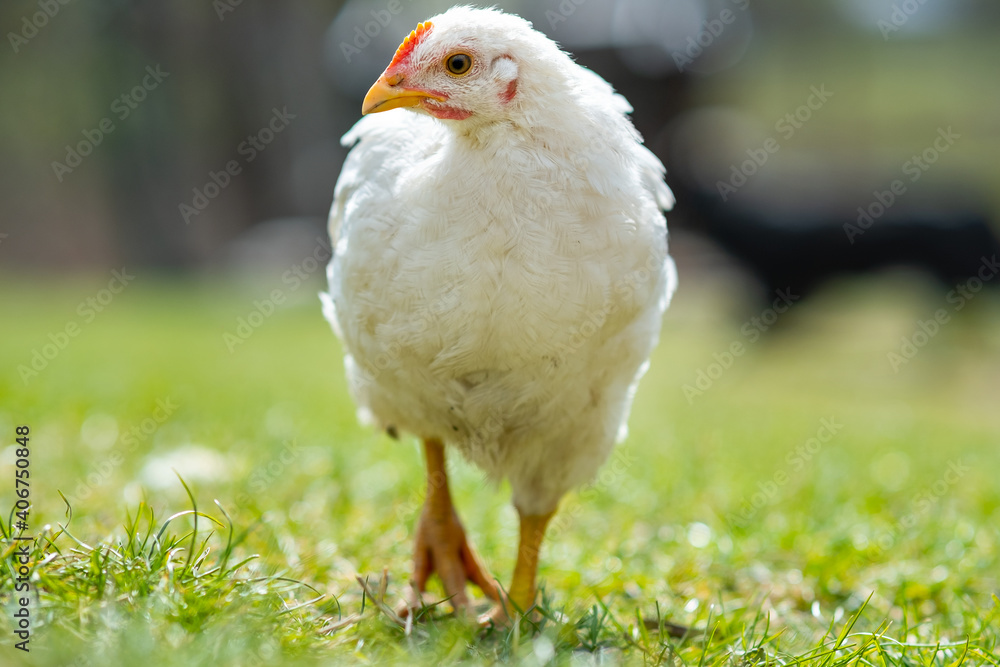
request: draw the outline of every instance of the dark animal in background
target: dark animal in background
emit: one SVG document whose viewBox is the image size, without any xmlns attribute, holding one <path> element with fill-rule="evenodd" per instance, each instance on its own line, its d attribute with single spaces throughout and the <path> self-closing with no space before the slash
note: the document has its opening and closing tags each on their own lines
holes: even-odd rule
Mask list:
<svg viewBox="0 0 1000 667">
<path fill-rule="evenodd" d="M 793 212 L 765 204 L 747 203 L 732 199 L 725 203 L 715 191 L 676 187 L 678 202 L 677 215 L 684 219 L 686 229 L 706 235 L 758 279 L 768 295 L 786 289 L 803 298 L 834 278 L 902 266 L 917 269 L 938 281 L 945 292 L 976 278 L 988 284 L 1000 284 L 997 261 L 1000 257 L 1000 243 L 989 218 L 978 206 L 952 203 L 950 197 L 921 198 L 919 205 L 896 206 L 870 222 L 855 211 L 851 214 L 846 206 L 806 208 Z"/>
</svg>

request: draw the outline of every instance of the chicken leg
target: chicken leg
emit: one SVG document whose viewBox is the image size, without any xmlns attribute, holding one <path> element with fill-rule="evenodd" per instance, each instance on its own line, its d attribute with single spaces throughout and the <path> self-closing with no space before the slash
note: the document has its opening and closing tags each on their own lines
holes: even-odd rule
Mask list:
<svg viewBox="0 0 1000 667">
<path fill-rule="evenodd" d="M 424 443 L 428 478 L 427 493 L 417 528 L 411 589 L 407 609 L 401 610 L 403 615 L 420 606 L 420 594 L 426 590 L 426 584 L 431 574 L 436 572 L 442 582 L 447 597 L 456 611 L 468 612 L 469 600 L 465 590 L 466 581 L 470 581 L 477 586 L 491 599 L 499 601 L 498 586 L 468 541 L 451 499 L 445 464 L 444 446 L 439 440 L 427 439 Z"/>
<path fill-rule="evenodd" d="M 526 613 L 534 604 L 537 592 L 536 579 L 540 551 L 546 528 L 555 511 L 542 515 L 527 515 L 518 509 L 520 524 L 520 537 L 517 557 L 512 582 L 503 602 L 499 604 L 480 620 L 485 623 L 505 624 L 511 620 L 519 613 Z"/>
</svg>

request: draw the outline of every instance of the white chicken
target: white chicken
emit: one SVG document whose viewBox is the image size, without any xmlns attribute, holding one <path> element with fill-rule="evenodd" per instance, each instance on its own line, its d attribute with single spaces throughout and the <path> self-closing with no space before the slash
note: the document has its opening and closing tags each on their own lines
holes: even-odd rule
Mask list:
<svg viewBox="0 0 1000 667">
<path fill-rule="evenodd" d="M 502 623 L 534 605 L 539 551 L 545 529 L 564 493 L 593 477 L 623 434 L 634 391 L 656 341 L 676 280 L 663 213 L 674 203 L 660 161 L 645 148 L 627 116 L 632 108 L 602 78 L 579 65 L 524 19 L 495 10 L 456 7 L 421 24 L 408 36 L 364 100 L 361 120 L 342 140 L 353 146 L 337 183 L 329 224 L 336 251 L 328 267 L 329 293 L 322 296 L 325 315 L 344 344 L 347 375 L 362 417 L 392 432 L 399 428 L 423 438 L 429 487 L 417 529 L 412 584 L 418 595 L 436 571 L 455 609 L 468 610 L 467 580 L 498 603 L 488 618 Z M 451 502 L 444 462 L 446 448 L 454 448 L 494 479 L 508 478 L 520 523 L 520 542 L 511 586 L 500 588 L 471 548 Z"/>
</svg>

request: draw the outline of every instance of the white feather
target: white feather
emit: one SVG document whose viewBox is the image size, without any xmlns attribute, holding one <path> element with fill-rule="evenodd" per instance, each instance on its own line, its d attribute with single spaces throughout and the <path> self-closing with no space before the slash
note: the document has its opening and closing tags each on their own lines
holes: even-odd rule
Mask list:
<svg viewBox="0 0 1000 667">
<path fill-rule="evenodd" d="M 361 410 L 379 423 L 450 443 L 495 478 L 510 478 L 517 507 L 530 515 L 549 512 L 567 490 L 593 476 L 624 429 L 636 384 L 659 335 L 662 315 L 676 286 L 676 272 L 667 253 L 665 211 L 674 199 L 663 179 L 664 167 L 645 147 L 626 116 L 631 107 L 602 78 L 577 64 L 522 19 L 490 10 L 457 8 L 433 19 L 432 46 L 477 39 L 501 50 L 507 42 L 517 64 L 518 93 L 509 107 L 460 121 L 442 121 L 403 109 L 366 116 L 343 139 L 353 146 L 338 182 L 329 223 L 336 250 L 328 268 L 329 294 L 323 296 L 324 313 L 346 346 L 351 390 Z"/>
</svg>

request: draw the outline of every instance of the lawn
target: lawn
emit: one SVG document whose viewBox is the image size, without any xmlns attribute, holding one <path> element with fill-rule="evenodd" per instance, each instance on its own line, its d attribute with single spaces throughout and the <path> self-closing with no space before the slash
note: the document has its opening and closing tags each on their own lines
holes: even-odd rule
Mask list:
<svg viewBox="0 0 1000 667">
<path fill-rule="evenodd" d="M 485 632 L 438 610 L 409 629 L 397 626 L 361 588 L 360 574 L 376 597 L 387 569 L 386 604 L 393 604 L 408 573 L 411 537 L 423 490 L 421 452 L 412 438 L 396 441 L 358 426 L 343 378 L 338 343 L 321 317 L 315 284 L 292 291 L 280 283 L 252 286 L 141 275 L 102 305 L 106 280 L 3 282 L 0 339 L 0 497 L 5 535 L 15 498 L 16 426 L 30 426 L 30 510 L 25 535 L 37 538 L 30 557 L 30 654 L 16 650 L 15 545 L 5 537 L 0 592 L 0 665 L 140 665 L 487 664 L 507 660 L 536 665 L 642 664 L 975 665 L 1000 663 L 1000 409 L 1000 298 L 982 293 L 958 313 L 942 294 L 902 276 L 840 286 L 794 306 L 776 320 L 730 285 L 689 275 L 665 321 L 664 335 L 636 400 L 629 438 L 593 483 L 565 499 L 542 555 L 543 604 L 535 621 L 509 631 Z M 493 488 L 473 468 L 453 459 L 453 492 L 469 533 L 495 574 L 506 584 L 516 555 L 516 519 L 506 487 Z M 930 337 L 918 335 L 938 309 L 949 315 Z M 692 628 L 685 637 L 671 637 L 662 620 Z M 284 297 L 273 310 L 264 301 L 277 286 Z"/>
</svg>

